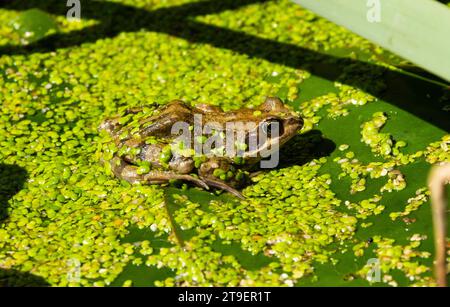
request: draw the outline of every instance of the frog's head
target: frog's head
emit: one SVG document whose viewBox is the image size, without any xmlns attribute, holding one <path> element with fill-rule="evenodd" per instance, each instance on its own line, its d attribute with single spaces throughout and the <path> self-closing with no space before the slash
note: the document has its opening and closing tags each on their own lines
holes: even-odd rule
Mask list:
<svg viewBox="0 0 450 307">
<path fill-rule="evenodd" d="M 291 107 L 283 103 L 279 98 L 273 97 L 268 97 L 263 104 L 258 107 L 258 110 L 262 113 L 260 118 L 259 125 L 267 135 L 267 143 L 268 141 L 270 146 L 276 142 L 281 146 L 294 136 L 303 126 L 303 120 L 297 112 L 293 111 Z M 278 127 L 278 133 L 272 136 L 270 132 L 273 132 L 273 123 Z"/>
<path fill-rule="evenodd" d="M 246 143 L 249 149 L 244 155 L 245 160 L 256 162 L 261 157 L 261 154 L 266 151 L 271 152 L 278 149 L 294 136 L 303 126 L 303 121 L 299 114 L 286 105 L 278 98 L 272 97 L 268 97 L 262 105 L 255 109 L 253 109 L 253 118 L 252 122 L 256 124 L 256 128 L 249 130 L 246 136 Z M 256 145 L 254 140 L 258 140 Z M 258 157 L 255 159 L 250 157 Z"/>
</svg>

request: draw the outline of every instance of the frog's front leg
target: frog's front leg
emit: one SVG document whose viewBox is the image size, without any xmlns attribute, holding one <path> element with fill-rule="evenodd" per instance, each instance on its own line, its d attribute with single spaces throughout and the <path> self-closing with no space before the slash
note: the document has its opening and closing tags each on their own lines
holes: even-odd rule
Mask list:
<svg viewBox="0 0 450 307">
<path fill-rule="evenodd" d="M 242 199 L 246 199 L 243 196 L 235 187 L 240 186 L 243 182 L 245 178 L 243 175 L 242 178 L 236 174 L 240 171 L 237 171 L 229 160 L 225 158 L 213 158 L 201 164 L 201 165 L 198 171 L 199 173 L 199 177 L 207 184 L 212 187 L 222 190 L 224 190 Z"/>
<path fill-rule="evenodd" d="M 192 183 L 200 187 L 205 189 L 209 189 L 209 186 L 205 182 L 200 179 L 190 175 L 186 174 L 179 174 L 169 170 L 153 170 L 147 173 L 143 174 L 138 174 L 138 167 L 123 160 L 118 157 L 114 157 L 110 162 L 112 171 L 114 175 L 131 183 L 139 183 L 158 184 L 167 183 L 171 180 L 178 180 L 187 181 Z"/>
</svg>

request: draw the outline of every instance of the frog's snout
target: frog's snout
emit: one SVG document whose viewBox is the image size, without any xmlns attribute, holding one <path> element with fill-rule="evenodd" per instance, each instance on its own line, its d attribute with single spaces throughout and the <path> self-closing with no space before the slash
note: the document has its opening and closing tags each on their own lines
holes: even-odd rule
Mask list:
<svg viewBox="0 0 450 307">
<path fill-rule="evenodd" d="M 288 130 L 294 131 L 296 131 L 301 130 L 304 124 L 304 120 L 299 116 L 293 116 L 286 119 L 284 125 L 287 128 L 291 128 Z"/>
</svg>

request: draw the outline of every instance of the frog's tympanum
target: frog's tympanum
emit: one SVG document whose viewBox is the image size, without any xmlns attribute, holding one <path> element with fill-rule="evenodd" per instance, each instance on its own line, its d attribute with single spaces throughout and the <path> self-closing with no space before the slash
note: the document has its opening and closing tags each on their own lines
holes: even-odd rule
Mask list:
<svg viewBox="0 0 450 307">
<path fill-rule="evenodd" d="M 206 189 L 211 187 L 228 191 L 242 198 L 237 190 L 247 183 L 251 170 L 258 163 L 271 155 L 296 134 L 303 125 L 301 117 L 278 99 L 269 97 L 258 108 L 245 108 L 234 111 L 224 112 L 217 107 L 206 105 L 199 105 L 192 107 L 179 100 L 173 101 L 163 107 L 149 112 L 149 108 L 128 109 L 123 115 L 105 120 L 100 126 L 100 130 L 107 131 L 113 140 L 114 149 L 107 154 L 103 158 L 116 176 L 132 183 L 155 184 L 166 183 L 172 180 L 180 180 L 187 181 Z"/>
</svg>

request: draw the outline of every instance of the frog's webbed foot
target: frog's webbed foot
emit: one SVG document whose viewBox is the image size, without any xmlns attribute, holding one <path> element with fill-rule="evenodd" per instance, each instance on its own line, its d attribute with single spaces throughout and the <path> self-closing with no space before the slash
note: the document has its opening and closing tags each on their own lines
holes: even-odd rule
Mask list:
<svg viewBox="0 0 450 307">
<path fill-rule="evenodd" d="M 200 187 L 208 190 L 209 186 L 205 182 L 200 179 L 190 175 L 186 174 L 178 174 L 171 171 L 155 170 L 149 172 L 145 174 L 138 174 L 138 167 L 134 165 L 130 164 L 123 160 L 117 157 L 116 157 L 111 160 L 111 168 L 114 174 L 114 175 L 131 183 L 138 183 L 159 184 L 166 183 L 172 180 L 178 180 L 187 181 L 192 183 Z"/>
<path fill-rule="evenodd" d="M 208 191 L 211 187 L 226 191 L 236 196 L 241 199 L 245 199 L 241 193 L 234 188 L 221 181 L 203 177 L 201 179 L 188 174 L 181 174 L 171 171 L 157 170 L 153 170 L 145 174 L 138 174 L 138 167 L 123 160 L 118 157 L 114 157 L 110 162 L 112 172 L 113 172 L 116 177 L 123 179 L 133 184 L 134 183 L 160 184 L 167 183 L 171 180 L 180 180 L 189 182 Z"/>
<path fill-rule="evenodd" d="M 211 187 L 226 191 L 236 196 L 241 199 L 245 199 L 245 198 L 239 191 L 232 187 L 221 181 L 205 178 L 201 178 L 205 183 Z"/>
</svg>

